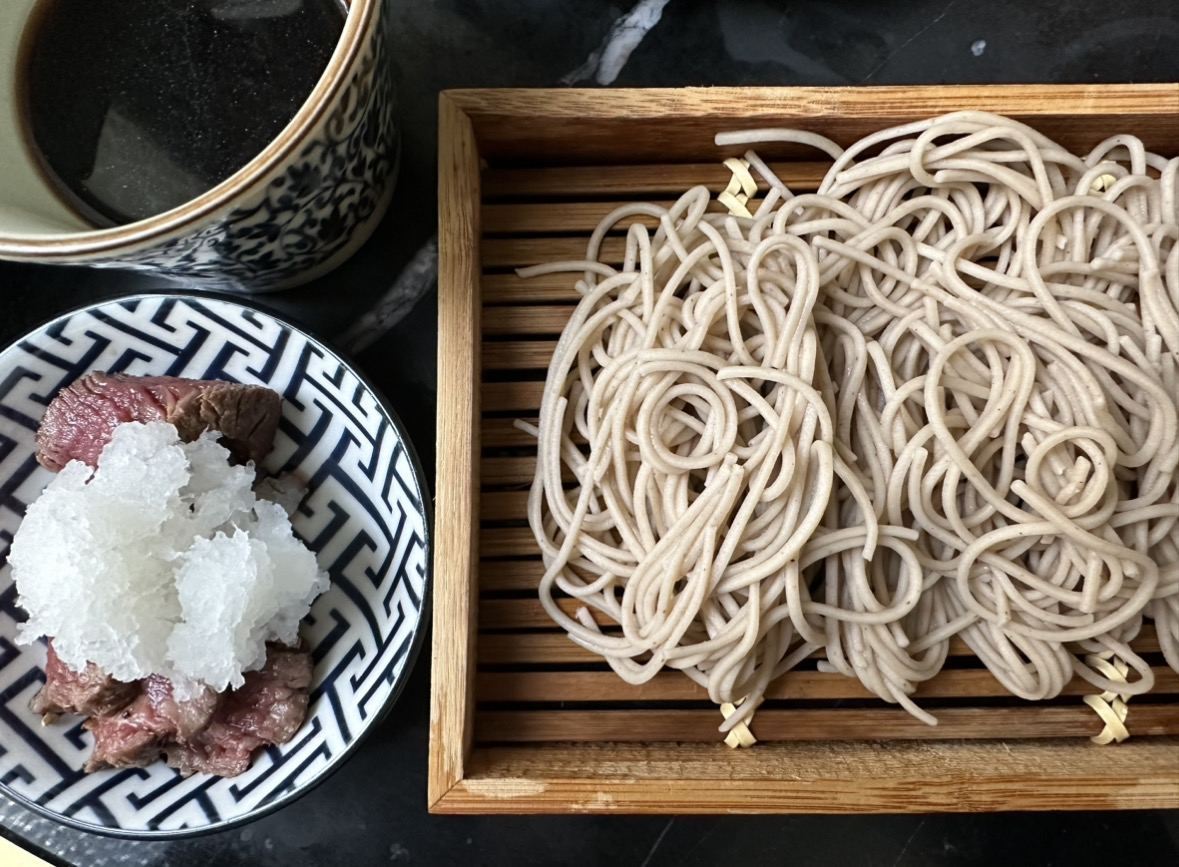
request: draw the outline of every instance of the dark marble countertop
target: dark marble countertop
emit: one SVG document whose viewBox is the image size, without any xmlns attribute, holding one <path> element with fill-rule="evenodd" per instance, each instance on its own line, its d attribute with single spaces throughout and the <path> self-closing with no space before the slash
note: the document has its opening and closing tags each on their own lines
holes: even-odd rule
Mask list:
<svg viewBox="0 0 1179 867">
<path fill-rule="evenodd" d="M 397 276 L 435 232 L 437 92 L 450 87 L 550 86 L 577 81 L 582 86 L 795 85 L 1142 82 L 1179 80 L 1179 6 L 1151 0 L 1036 0 L 784 3 L 765 0 L 644 0 L 637 15 L 628 0 L 616 4 L 579 0 L 395 0 L 397 60 L 405 146 L 399 186 L 392 209 L 369 243 L 339 270 L 307 287 L 254 300 L 322 336 L 342 341 L 400 412 L 432 477 L 434 442 L 436 295 L 429 281 L 413 309 L 387 332 L 358 336 L 348 329 L 388 292 Z M 860 865 L 1173 863 L 1179 855 L 1179 811 L 844 817 L 441 817 L 426 814 L 429 662 L 423 656 L 389 718 L 335 776 L 294 804 L 245 828 L 180 842 L 128 842 L 76 832 L 30 813 L 0 796 L 0 832 L 54 863 L 77 865 L 240 865 L 428 864 L 709 864 L 726 862 Z M 162 287 L 161 280 L 114 272 L 0 263 L 0 339 L 5 345 L 43 320 L 93 300 Z M 594 63 L 592 56 L 629 12 L 632 22 L 659 18 L 625 62 Z"/>
</svg>

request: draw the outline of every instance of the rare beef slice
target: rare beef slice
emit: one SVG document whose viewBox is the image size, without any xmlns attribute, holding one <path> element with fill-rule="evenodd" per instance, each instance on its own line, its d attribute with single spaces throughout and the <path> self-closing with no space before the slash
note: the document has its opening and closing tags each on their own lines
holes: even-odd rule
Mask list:
<svg viewBox="0 0 1179 867">
<path fill-rule="evenodd" d="M 93 717 L 84 725 L 94 736 L 94 752 L 84 768 L 89 772 L 109 768 L 146 767 L 162 757 L 185 776 L 196 772 L 232 777 L 248 770 L 253 753 L 264 745 L 285 743 L 295 735 L 306 717 L 313 664 L 308 650 L 271 644 L 267 648 L 267 661 L 262 669 L 246 673 L 244 686 L 220 695 L 206 688 L 184 702 L 175 698 L 170 681 L 155 674 L 132 685 L 134 700 L 117 711 Z"/>
<path fill-rule="evenodd" d="M 131 702 L 139 692 L 138 684 L 118 682 L 90 662 L 82 671 L 75 671 L 66 665 L 56 653 L 51 640 L 48 647 L 45 686 L 30 700 L 30 709 L 35 713 L 43 715 L 48 714 L 73 713 L 89 716 L 107 715 L 120 710 Z"/>
<path fill-rule="evenodd" d="M 116 426 L 127 421 L 174 423 L 182 440 L 191 441 L 207 430 L 220 431 L 222 444 L 240 461 L 260 462 L 272 445 L 281 413 L 281 399 L 277 393 L 264 387 L 217 381 L 183 379 L 175 377 L 143 377 L 96 372 L 83 377 L 61 390 L 49 405 L 36 436 L 39 463 L 56 473 L 71 460 L 78 459 L 93 467 Z"/>
<path fill-rule="evenodd" d="M 166 747 L 166 762 L 186 776 L 196 772 L 232 777 L 248 769 L 254 751 L 263 745 L 288 743 L 302 725 L 307 713 L 313 665 L 310 653 L 305 649 L 268 644 L 266 663 L 262 669 L 246 673 L 244 686 L 225 694 L 208 724 L 200 731 L 185 741 L 172 743 Z"/>
</svg>

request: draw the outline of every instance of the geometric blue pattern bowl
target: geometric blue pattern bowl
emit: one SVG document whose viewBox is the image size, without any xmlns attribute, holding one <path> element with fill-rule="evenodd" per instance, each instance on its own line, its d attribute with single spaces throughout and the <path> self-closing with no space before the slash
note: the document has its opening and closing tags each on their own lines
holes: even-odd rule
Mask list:
<svg viewBox="0 0 1179 867">
<path fill-rule="evenodd" d="M 407 679 L 423 636 L 429 589 L 429 522 L 422 474 L 404 431 L 390 409 L 353 367 L 315 339 L 268 314 L 217 298 L 168 294 L 139 296 L 100 304 L 60 317 L 0 353 L 0 791 L 40 813 L 80 829 L 126 837 L 161 839 L 190 836 L 250 821 L 295 799 L 338 767 L 391 707 Z M 60 388 L 92 370 L 227 380 L 268 386 L 283 396 L 283 415 L 267 470 L 301 476 L 310 492 L 291 520 L 330 577 L 332 586 L 314 604 L 301 632 L 312 650 L 315 667 L 308 718 L 291 742 L 259 752 L 249 770 L 232 780 L 197 774 L 186 779 L 160 762 L 149 768 L 81 773 L 92 743 L 79 718 L 67 716 L 45 727 L 26 705 L 44 681 L 45 644 L 18 647 L 13 640 L 22 617 L 7 562 L 8 546 L 26 508 L 52 477 L 34 461 L 34 434 L 46 405 Z"/>
</svg>

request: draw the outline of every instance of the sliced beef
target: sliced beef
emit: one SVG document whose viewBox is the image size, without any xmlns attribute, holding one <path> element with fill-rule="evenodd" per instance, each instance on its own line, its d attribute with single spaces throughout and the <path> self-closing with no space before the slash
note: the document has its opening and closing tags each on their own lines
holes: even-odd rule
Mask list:
<svg viewBox="0 0 1179 867">
<path fill-rule="evenodd" d="M 183 742 L 195 736 L 210 723 L 222 697 L 208 686 L 203 686 L 195 697 L 184 701 L 175 699 L 171 680 L 153 674 L 143 682 L 143 687 L 156 713 L 170 723 L 173 739 Z"/>
<path fill-rule="evenodd" d="M 275 391 L 259 386 L 171 377 L 142 377 L 96 372 L 83 377 L 61 390 L 49 405 L 36 436 L 39 463 L 56 472 L 75 458 L 93 467 L 116 425 L 130 421 L 165 421 L 175 424 L 183 441 L 192 441 L 207 429 L 221 432 L 222 442 L 238 460 L 260 462 L 272 445 L 281 413 L 281 399 Z"/>
<path fill-rule="evenodd" d="M 182 743 L 200 734 L 209 724 L 220 702 L 218 694 L 206 687 L 193 699 L 181 701 L 174 697 L 171 682 L 166 678 L 153 674 L 136 685 L 141 689 L 137 698 L 120 712 L 91 718 L 86 725 L 95 737 L 95 749 L 85 769 L 91 771 L 108 767 L 119 768 L 146 766 L 160 758 L 165 748 L 172 743 Z"/>
<path fill-rule="evenodd" d="M 139 684 L 119 682 L 104 673 L 91 662 L 80 672 L 74 671 L 61 660 L 50 641 L 48 645 L 48 655 L 46 667 L 46 683 L 30 702 L 30 709 L 37 714 L 75 713 L 87 716 L 99 716 L 113 713 L 120 710 L 131 702 L 139 692 Z"/>
<path fill-rule="evenodd" d="M 295 735 L 306 717 L 309 698 L 306 691 L 311 683 L 313 667 L 310 652 L 301 648 L 290 648 L 271 643 L 267 649 L 267 662 L 261 670 L 246 673 L 243 686 L 224 695 L 209 725 L 186 743 L 169 746 L 166 752 L 167 763 L 187 775 L 198 772 L 230 777 L 248 770 L 252 753 L 262 745 L 286 743 Z"/>
<path fill-rule="evenodd" d="M 109 768 L 147 767 L 159 758 L 166 743 L 174 731 L 174 723 L 158 711 L 147 692 L 143 691 L 134 701 L 120 712 L 104 716 L 92 717 L 84 726 L 93 733 L 95 744 L 93 752 L 84 768 L 88 772 Z"/>
<path fill-rule="evenodd" d="M 164 756 L 169 764 L 186 775 L 199 772 L 231 777 L 247 770 L 253 753 L 261 746 L 288 742 L 301 726 L 306 716 L 312 672 L 311 656 L 307 649 L 268 645 L 267 662 L 261 670 L 247 673 L 242 688 L 220 695 L 207 688 L 189 701 L 176 700 L 170 680 L 154 675 L 132 686 L 135 700 L 116 712 L 95 716 L 85 724 L 95 738 L 94 752 L 86 765 L 87 772 L 108 768 L 144 767 Z"/>
<path fill-rule="evenodd" d="M 263 739 L 247 733 L 236 727 L 214 720 L 201 733 L 185 744 L 170 744 L 165 752 L 167 764 L 179 770 L 185 777 L 197 772 L 227 777 L 237 776 L 249 768 L 253 752 L 267 742 Z"/>
<path fill-rule="evenodd" d="M 269 743 L 279 744 L 288 742 L 301 726 L 305 718 L 309 700 L 307 690 L 311 683 L 313 667 L 310 654 L 307 650 L 286 648 L 272 643 L 267 650 L 267 662 L 261 670 L 246 673 L 244 685 L 227 695 L 218 717 L 228 725 L 261 738 Z"/>
</svg>

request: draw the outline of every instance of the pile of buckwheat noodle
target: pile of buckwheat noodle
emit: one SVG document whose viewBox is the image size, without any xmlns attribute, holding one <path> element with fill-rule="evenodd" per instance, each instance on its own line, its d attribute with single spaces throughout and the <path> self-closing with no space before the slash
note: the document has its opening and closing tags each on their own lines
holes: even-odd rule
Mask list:
<svg viewBox="0 0 1179 867">
<path fill-rule="evenodd" d="M 1151 668 L 1128 644 L 1152 617 L 1166 661 L 1179 671 L 1179 161 L 1148 153 L 1137 138 L 1119 134 L 1079 157 L 1022 123 L 981 112 L 962 112 L 879 132 L 845 150 L 821 136 L 789 129 L 717 135 L 719 146 L 788 141 L 818 148 L 835 160 L 816 194 L 793 194 L 752 151 L 745 160 L 769 190 L 747 216 L 708 211 L 710 193 L 697 186 L 668 208 L 636 203 L 614 210 L 592 235 L 585 260 L 526 268 L 521 275 L 578 270 L 582 297 L 553 354 L 537 427 L 539 457 L 528 513 L 547 568 L 539 589 L 546 612 L 579 644 L 601 655 L 626 682 L 643 683 L 665 666 L 684 671 L 718 703 L 745 700 L 720 728 L 725 732 L 751 714 L 770 682 L 822 647 L 825 667 L 857 678 L 873 693 L 935 724 L 908 696 L 942 668 L 951 636 L 960 636 L 1009 692 L 1027 699 L 1053 698 L 1075 674 L 1101 689 L 1133 696 L 1153 687 Z M 606 233 L 641 215 L 659 220 L 654 233 L 631 221 L 621 269 L 597 261 Z M 1111 682 L 1093 654 L 1129 665 L 1130 683 Z M 555 602 L 563 593 L 582 604 L 572 619 Z M 590 607 L 622 629 L 603 633 Z"/>
</svg>

